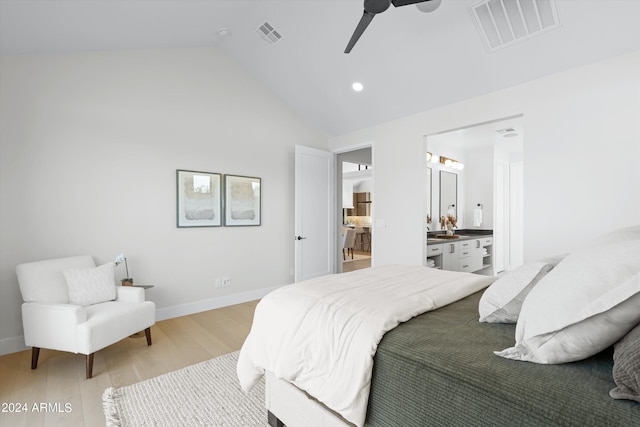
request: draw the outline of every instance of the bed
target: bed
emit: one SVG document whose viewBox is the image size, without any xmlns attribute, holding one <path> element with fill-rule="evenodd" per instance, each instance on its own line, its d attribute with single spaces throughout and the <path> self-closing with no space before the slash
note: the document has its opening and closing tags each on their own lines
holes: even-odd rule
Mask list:
<svg viewBox="0 0 640 427">
<path fill-rule="evenodd" d="M 541 364 L 495 356 L 494 351 L 514 346 L 514 339 L 519 333 L 517 323 L 479 323 L 478 306 L 489 282 L 478 279 L 477 289 L 466 288 L 466 294 L 446 303 L 414 314 L 385 331 L 374 350 L 365 420 L 355 418 L 308 389 L 276 368 L 257 369 L 266 375 L 266 402 L 270 425 L 339 427 L 354 426 L 459 426 L 463 425 L 484 426 L 507 425 L 530 426 L 625 426 L 640 425 L 640 404 L 634 400 L 613 399 L 608 395 L 616 385 L 612 376 L 613 350 L 610 344 L 592 356 L 568 363 Z M 623 335 L 640 322 L 640 277 L 637 260 L 640 228 L 635 235 L 637 241 L 621 248 L 631 254 L 632 272 L 625 282 L 628 294 L 622 297 L 629 317 Z M 560 272 L 547 279 L 550 286 L 557 286 L 554 280 L 563 280 L 563 269 L 558 267 Z M 535 300 L 537 290 L 544 287 L 541 281 L 525 301 Z M 621 338 L 607 331 L 611 344 Z M 568 259 L 565 270 L 575 267 L 574 259 Z M 467 273 L 452 273 L 469 277 L 483 277 Z M 345 281 L 350 276 L 342 275 Z"/>
<path fill-rule="evenodd" d="M 544 365 L 520 362 L 497 357 L 492 352 L 513 343 L 515 324 L 483 324 L 478 322 L 477 304 L 482 291 L 441 309 L 420 315 L 388 332 L 380 343 L 375 356 L 370 398 L 365 426 L 497 426 L 635 426 L 640 421 L 640 404 L 627 400 L 612 400 L 607 393 L 615 386 L 611 375 L 613 362 L 611 348 L 585 360 L 561 365 Z M 338 415 L 290 384 L 267 374 L 266 404 L 272 426 L 352 426 Z"/>
</svg>

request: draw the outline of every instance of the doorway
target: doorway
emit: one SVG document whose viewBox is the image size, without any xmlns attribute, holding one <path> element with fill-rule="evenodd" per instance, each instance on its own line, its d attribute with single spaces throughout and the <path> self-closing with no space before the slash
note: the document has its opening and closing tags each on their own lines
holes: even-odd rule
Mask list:
<svg viewBox="0 0 640 427">
<path fill-rule="evenodd" d="M 372 223 L 374 200 L 372 146 L 361 148 L 337 154 L 336 160 L 337 178 L 337 197 L 339 208 L 339 214 L 337 238 L 337 259 L 338 273 L 352 271 L 371 267 L 372 263 L 373 236 Z"/>
<path fill-rule="evenodd" d="M 524 142 L 523 116 L 515 116 L 425 136 L 425 151 L 430 158 L 427 164 L 427 231 L 441 230 L 441 218 L 455 217 L 457 229 L 491 230 L 493 237 L 493 262 L 489 272 L 482 270 L 482 274 L 493 274 L 522 265 L 523 259 L 523 184 L 524 162 L 523 152 Z M 449 201 L 439 180 L 443 176 L 456 175 L 454 202 Z"/>
</svg>

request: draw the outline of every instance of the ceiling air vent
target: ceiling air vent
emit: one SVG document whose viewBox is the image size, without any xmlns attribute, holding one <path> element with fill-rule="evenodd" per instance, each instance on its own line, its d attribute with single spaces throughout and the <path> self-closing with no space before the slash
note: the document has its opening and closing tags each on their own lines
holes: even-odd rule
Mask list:
<svg viewBox="0 0 640 427">
<path fill-rule="evenodd" d="M 523 41 L 532 37 L 560 27 L 559 19 L 555 0 L 484 0 L 472 6 L 471 10 L 488 50 L 492 52 Z"/>
<path fill-rule="evenodd" d="M 501 129 L 495 131 L 502 137 L 513 137 L 518 136 L 518 133 L 515 128 L 509 127 Z"/>
<path fill-rule="evenodd" d="M 270 45 L 272 45 L 279 41 L 282 37 L 269 23 L 265 21 L 256 31 L 264 41 Z"/>
</svg>

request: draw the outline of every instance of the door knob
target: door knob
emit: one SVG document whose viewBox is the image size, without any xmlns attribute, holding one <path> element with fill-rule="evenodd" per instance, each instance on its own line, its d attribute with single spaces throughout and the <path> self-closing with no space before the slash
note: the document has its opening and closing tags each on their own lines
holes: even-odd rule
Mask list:
<svg viewBox="0 0 640 427">
<path fill-rule="evenodd" d="M 295 240 L 301 240 L 306 239 L 306 237 L 298 236 L 297 237 L 296 235 Z"/>
</svg>

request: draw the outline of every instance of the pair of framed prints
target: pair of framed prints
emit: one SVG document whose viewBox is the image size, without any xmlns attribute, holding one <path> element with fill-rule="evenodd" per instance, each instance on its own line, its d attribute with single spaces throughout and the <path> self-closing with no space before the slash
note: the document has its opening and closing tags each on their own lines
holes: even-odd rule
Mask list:
<svg viewBox="0 0 640 427">
<path fill-rule="evenodd" d="M 261 179 L 254 177 L 227 175 L 216 173 L 181 170 L 177 170 L 177 227 L 206 227 L 229 226 L 261 226 Z"/>
</svg>

